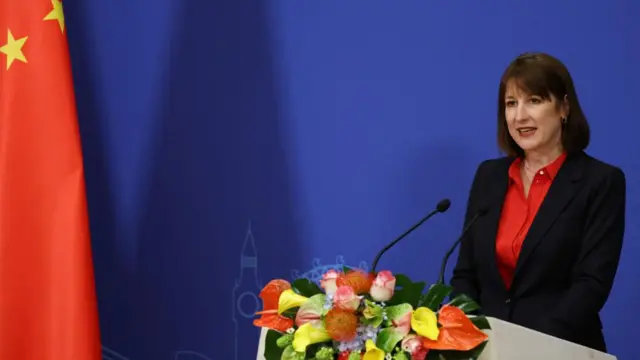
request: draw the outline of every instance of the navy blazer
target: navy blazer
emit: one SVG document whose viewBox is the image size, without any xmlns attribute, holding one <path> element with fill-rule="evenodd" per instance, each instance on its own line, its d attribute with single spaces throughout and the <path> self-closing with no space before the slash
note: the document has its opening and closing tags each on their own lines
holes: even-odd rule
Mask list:
<svg viewBox="0 0 640 360">
<path fill-rule="evenodd" d="M 620 169 L 580 152 L 568 156 L 555 178 L 537 214 L 525 239 L 517 263 L 512 285 L 508 291 L 499 273 L 496 258 L 496 237 L 503 202 L 509 185 L 508 170 L 514 158 L 503 158 L 484 161 L 477 169 L 469 196 L 465 220 L 465 226 L 481 207 L 488 207 L 489 211 L 472 226 L 462 241 L 451 283 L 456 294 L 463 293 L 477 301 L 482 308 L 483 314 L 513 323 L 598 350 L 607 352 L 599 313 L 608 298 L 618 266 L 624 235 L 626 184 L 625 175 Z"/>
</svg>

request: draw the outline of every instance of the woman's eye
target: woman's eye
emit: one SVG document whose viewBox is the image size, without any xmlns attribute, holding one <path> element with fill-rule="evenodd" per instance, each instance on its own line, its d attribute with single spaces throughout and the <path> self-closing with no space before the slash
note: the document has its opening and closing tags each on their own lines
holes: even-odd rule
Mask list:
<svg viewBox="0 0 640 360">
<path fill-rule="evenodd" d="M 505 103 L 506 107 L 511 107 L 516 105 L 516 101 L 512 100 L 507 100 Z"/>
<path fill-rule="evenodd" d="M 536 104 L 538 104 L 542 102 L 542 99 L 535 97 L 534 97 L 530 99 L 531 103 Z"/>
</svg>

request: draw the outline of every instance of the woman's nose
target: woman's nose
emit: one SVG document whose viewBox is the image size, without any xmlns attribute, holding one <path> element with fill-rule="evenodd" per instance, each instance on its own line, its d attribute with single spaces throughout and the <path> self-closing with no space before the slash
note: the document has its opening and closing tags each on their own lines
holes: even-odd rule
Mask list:
<svg viewBox="0 0 640 360">
<path fill-rule="evenodd" d="M 515 121 L 522 121 L 527 119 L 528 117 L 528 115 L 524 106 L 520 104 L 518 104 L 518 105 L 515 109 Z"/>
</svg>

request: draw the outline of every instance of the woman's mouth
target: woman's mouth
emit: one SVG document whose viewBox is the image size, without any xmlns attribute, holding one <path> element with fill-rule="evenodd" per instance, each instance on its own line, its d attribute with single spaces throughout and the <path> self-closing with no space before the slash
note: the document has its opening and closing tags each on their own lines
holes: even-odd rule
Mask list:
<svg viewBox="0 0 640 360">
<path fill-rule="evenodd" d="M 529 137 L 533 135 L 537 129 L 538 128 L 532 127 L 521 127 L 523 128 L 518 128 L 517 130 L 521 137 Z"/>
</svg>

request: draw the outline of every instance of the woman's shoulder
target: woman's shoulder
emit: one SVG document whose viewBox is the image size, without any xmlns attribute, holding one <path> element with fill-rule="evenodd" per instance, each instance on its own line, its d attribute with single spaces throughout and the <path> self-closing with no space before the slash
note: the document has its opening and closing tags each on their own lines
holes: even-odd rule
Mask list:
<svg viewBox="0 0 640 360">
<path fill-rule="evenodd" d="M 579 154 L 588 160 L 589 167 L 613 172 L 616 171 L 623 171 L 620 167 L 612 163 L 608 162 L 584 152 L 582 152 Z"/>
<path fill-rule="evenodd" d="M 494 158 L 486 159 L 480 162 L 478 166 L 476 171 L 478 175 L 491 174 L 506 172 L 508 172 L 509 167 L 516 157 L 503 156 L 505 157 L 498 157 Z"/>
<path fill-rule="evenodd" d="M 612 177 L 616 179 L 624 181 L 625 177 L 624 171 L 619 166 L 583 152 L 579 154 L 585 161 L 587 165 L 585 168 L 587 175 L 593 178 Z"/>
<path fill-rule="evenodd" d="M 592 174 L 619 176 L 624 177 L 624 171 L 618 166 L 591 155 L 585 152 L 579 152 L 574 154 L 570 154 L 568 158 L 573 158 L 578 160 L 582 160 L 586 165 L 586 171 Z M 477 168 L 477 174 L 491 174 L 503 172 L 506 172 L 516 158 L 511 156 L 499 157 L 486 159 L 480 162 Z"/>
</svg>

